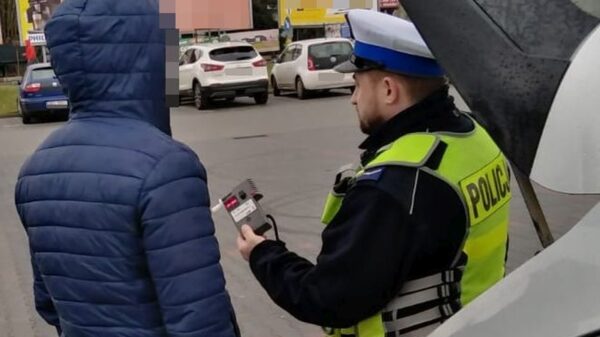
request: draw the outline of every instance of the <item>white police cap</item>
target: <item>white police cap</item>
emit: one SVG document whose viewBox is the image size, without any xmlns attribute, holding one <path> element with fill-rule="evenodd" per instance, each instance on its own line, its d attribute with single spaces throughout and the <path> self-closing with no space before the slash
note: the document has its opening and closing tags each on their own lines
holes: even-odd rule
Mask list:
<svg viewBox="0 0 600 337">
<path fill-rule="evenodd" d="M 357 72 L 376 69 L 418 77 L 443 77 L 444 73 L 414 25 L 409 21 L 394 16 L 365 9 L 357 9 L 349 11 L 346 15 L 346 19 L 350 27 L 352 37 L 355 41 L 354 52 L 350 60 L 337 66 L 334 70 L 344 73 Z"/>
</svg>

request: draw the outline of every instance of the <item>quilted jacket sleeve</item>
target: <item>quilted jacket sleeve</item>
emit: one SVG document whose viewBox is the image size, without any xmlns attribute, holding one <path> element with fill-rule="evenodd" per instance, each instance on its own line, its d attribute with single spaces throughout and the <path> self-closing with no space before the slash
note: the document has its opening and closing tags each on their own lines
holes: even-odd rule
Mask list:
<svg viewBox="0 0 600 337">
<path fill-rule="evenodd" d="M 224 275 L 219 262 L 220 256 L 211 216 L 205 171 L 196 157 L 191 151 L 182 150 L 168 155 L 159 162 L 144 183 L 140 197 L 141 220 L 148 265 L 154 283 L 168 337 L 230 337 L 236 335 L 237 327 L 229 297 L 225 289 Z"/>
<path fill-rule="evenodd" d="M 34 278 L 33 284 L 35 307 L 40 316 L 49 324 L 54 326 L 57 329 L 59 336 L 61 332 L 59 317 L 43 280 L 39 271 L 39 269 L 35 261 L 33 251 L 31 251 L 31 259 Z"/>
<path fill-rule="evenodd" d="M 30 251 L 31 263 L 33 274 L 33 291 L 35 307 L 39 315 L 49 324 L 54 326 L 57 330 L 60 336 L 61 331 L 59 318 L 51 297 L 49 293 L 39 270 L 35 257 L 35 253 L 30 244 Z M 16 187 L 15 202 L 19 216 L 27 232 L 27 224 L 23 216 L 23 210 L 19 207 L 18 198 L 19 200 L 18 194 L 21 188 L 21 179 L 22 173 L 21 171 Z"/>
</svg>

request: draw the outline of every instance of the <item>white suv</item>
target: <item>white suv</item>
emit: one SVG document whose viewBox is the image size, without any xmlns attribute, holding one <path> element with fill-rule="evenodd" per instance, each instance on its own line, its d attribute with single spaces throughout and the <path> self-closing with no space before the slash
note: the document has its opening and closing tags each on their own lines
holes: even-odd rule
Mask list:
<svg viewBox="0 0 600 337">
<path fill-rule="evenodd" d="M 291 90 L 296 91 L 299 98 L 303 99 L 309 95 L 311 90 L 326 90 L 338 88 L 347 88 L 352 91 L 354 87 L 353 74 L 344 74 L 335 72 L 334 67 L 350 59 L 353 52 L 353 46 L 351 40 L 340 38 L 322 38 L 317 39 L 298 41 L 289 45 L 277 58 L 271 74 L 271 80 L 274 96 L 279 96 L 282 90 Z"/>
<path fill-rule="evenodd" d="M 179 67 L 179 87 L 180 95 L 193 95 L 195 106 L 199 109 L 207 108 L 214 99 L 223 99 L 232 100 L 236 97 L 253 97 L 257 104 L 266 104 L 268 100 L 268 84 L 267 63 L 250 44 L 241 42 L 228 42 L 224 43 L 199 44 L 189 47 L 180 58 Z"/>
</svg>

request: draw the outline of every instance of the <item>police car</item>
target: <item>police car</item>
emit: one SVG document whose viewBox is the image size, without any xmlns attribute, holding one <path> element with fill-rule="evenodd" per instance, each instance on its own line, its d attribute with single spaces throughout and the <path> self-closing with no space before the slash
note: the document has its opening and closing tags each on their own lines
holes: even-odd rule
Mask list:
<svg viewBox="0 0 600 337">
<path fill-rule="evenodd" d="M 537 200 L 531 181 L 555 191 L 570 194 L 600 194 L 600 96 L 598 92 L 600 85 L 600 3 L 596 0 L 544 0 L 526 3 L 519 0 L 504 0 L 501 6 L 492 1 L 460 0 L 445 1 L 429 0 L 403 0 L 402 5 L 466 102 L 484 124 L 511 161 L 541 242 L 546 248 L 452 317 L 428 337 L 521 337 L 587 337 L 600 336 L 600 255 L 597 250 L 600 239 L 600 203 L 566 234 L 555 242 L 543 216 L 543 209 Z"/>
</svg>

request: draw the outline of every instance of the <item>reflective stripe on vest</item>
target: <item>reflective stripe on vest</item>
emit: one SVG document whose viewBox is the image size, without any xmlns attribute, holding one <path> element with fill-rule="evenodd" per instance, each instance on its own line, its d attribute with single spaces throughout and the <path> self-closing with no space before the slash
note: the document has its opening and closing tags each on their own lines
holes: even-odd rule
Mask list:
<svg viewBox="0 0 600 337">
<path fill-rule="evenodd" d="M 424 288 L 421 293 L 411 293 L 410 289 L 429 278 L 425 278 L 404 284 L 400 295 L 377 315 L 361 322 L 353 328 L 331 330 L 329 336 L 342 337 L 341 332 L 359 337 L 425 336 L 436 326 L 453 314 L 455 310 L 446 304 L 398 319 L 396 315 L 392 315 L 393 321 L 385 321 L 383 315 L 386 311 L 397 310 L 429 301 L 439 299 L 452 301 L 451 291 L 458 292 L 455 296 L 459 306 L 467 304 L 502 278 L 505 272 L 504 266 L 508 233 L 509 203 L 511 199 L 510 182 L 510 173 L 506 159 L 486 131 L 474 121 L 476 127 L 472 132 L 460 134 L 452 133 L 415 133 L 406 135 L 378 151 L 377 156 L 363 168 L 357 170 L 357 178 L 369 169 L 385 166 L 398 166 L 413 167 L 441 179 L 453 188 L 463 203 L 467 220 L 467 233 L 462 250 L 457 252 L 453 268 L 461 268 L 460 278 Z M 323 223 L 328 224 L 335 217 L 341 206 L 344 194 L 329 193 L 322 219 Z M 438 168 L 434 170 L 424 166 L 441 142 L 447 145 L 442 159 Z M 463 252 L 467 257 L 466 266 L 456 265 Z M 440 280 L 447 271 L 442 271 L 441 274 L 430 276 L 429 280 Z"/>
</svg>

